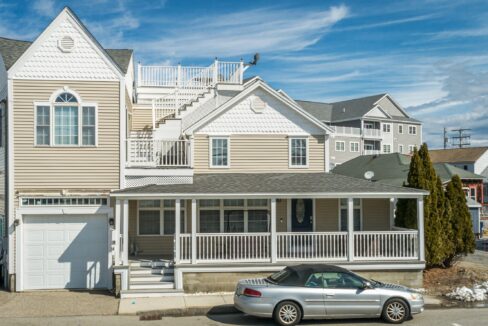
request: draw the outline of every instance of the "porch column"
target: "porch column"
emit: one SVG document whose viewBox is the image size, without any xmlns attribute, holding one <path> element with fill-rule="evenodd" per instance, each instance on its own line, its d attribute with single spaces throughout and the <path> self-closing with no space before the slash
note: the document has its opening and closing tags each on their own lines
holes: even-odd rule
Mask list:
<svg viewBox="0 0 488 326">
<path fill-rule="evenodd" d="M 174 247 L 175 245 L 175 250 L 174 258 L 175 264 L 178 264 L 180 260 L 180 235 L 181 231 L 180 228 L 181 210 L 181 206 L 180 199 L 176 199 L 175 202 L 175 242 Z"/>
<path fill-rule="evenodd" d="M 191 262 L 192 264 L 196 264 L 197 256 L 197 241 L 196 237 L 197 219 L 197 201 L 196 199 L 192 199 L 191 206 Z"/>
<path fill-rule="evenodd" d="M 115 212 L 115 226 L 114 230 L 115 254 L 114 252 L 115 260 L 115 265 L 120 265 L 121 263 L 121 248 L 120 244 L 121 234 L 121 201 L 118 199 L 116 199 Z"/>
<path fill-rule="evenodd" d="M 129 224 L 128 219 L 129 221 L 128 214 L 128 200 L 121 200 L 121 207 L 123 223 L 123 258 L 122 256 L 123 261 L 123 265 L 127 266 L 129 262 L 128 263 L 129 247 L 129 237 L 128 226 Z"/>
<path fill-rule="evenodd" d="M 395 214 L 397 199 L 395 198 L 390 198 L 390 230 L 392 230 L 395 225 Z"/>
<path fill-rule="evenodd" d="M 424 204 L 423 197 L 419 197 L 417 200 L 417 214 L 418 236 L 418 240 L 419 260 L 424 261 L 425 261 L 425 250 L 424 229 Z"/>
<path fill-rule="evenodd" d="M 276 223 L 276 198 L 272 198 L 271 201 L 271 216 L 270 227 L 270 231 L 271 239 L 270 237 L 271 244 L 270 249 L 271 247 L 271 261 L 272 263 L 276 263 L 277 259 L 277 244 Z"/>
<path fill-rule="evenodd" d="M 353 261 L 354 259 L 354 203 L 353 198 L 348 198 L 347 213 L 347 217 L 348 223 L 347 222 L 348 229 L 347 227 L 348 235 L 348 261 Z"/>
</svg>

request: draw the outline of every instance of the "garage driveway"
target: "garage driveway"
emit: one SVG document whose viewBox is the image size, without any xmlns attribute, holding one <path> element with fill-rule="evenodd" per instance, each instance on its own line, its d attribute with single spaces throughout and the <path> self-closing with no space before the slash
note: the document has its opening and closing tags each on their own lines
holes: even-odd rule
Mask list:
<svg viewBox="0 0 488 326">
<path fill-rule="evenodd" d="M 108 292 L 96 291 L 84 292 L 86 291 L 43 291 L 19 293 L 13 293 L 0 291 L 0 317 L 43 317 L 66 316 L 95 315 L 116 315 L 118 310 L 119 300 Z"/>
</svg>

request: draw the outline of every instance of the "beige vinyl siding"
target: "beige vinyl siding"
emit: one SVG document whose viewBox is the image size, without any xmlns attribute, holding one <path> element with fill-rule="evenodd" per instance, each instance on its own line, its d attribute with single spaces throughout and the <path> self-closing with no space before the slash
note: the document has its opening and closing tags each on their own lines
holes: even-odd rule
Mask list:
<svg viewBox="0 0 488 326">
<path fill-rule="evenodd" d="M 315 232 L 335 232 L 339 231 L 339 199 L 315 199 Z"/>
<path fill-rule="evenodd" d="M 149 107 L 149 109 L 145 108 L 141 108 L 137 106 L 134 106 L 132 110 L 132 129 L 130 130 L 138 131 L 143 130 L 152 129 L 152 111 Z"/>
<path fill-rule="evenodd" d="M 194 165 L 195 173 L 248 173 L 293 172 L 323 172 L 325 166 L 324 159 L 324 136 L 309 136 L 309 168 L 289 168 L 289 136 L 285 135 L 234 135 L 230 136 L 230 168 L 210 168 L 209 159 L 209 135 L 197 134 L 194 141 Z"/>
<path fill-rule="evenodd" d="M 107 190 L 119 188 L 119 82 L 66 81 L 14 80 L 13 95 L 14 125 L 14 149 L 15 187 L 17 191 L 46 189 Z M 53 92 L 66 86 L 77 92 L 81 97 L 83 102 L 93 102 L 98 104 L 98 147 L 35 147 L 35 119 L 34 101 L 48 101 Z"/>
<path fill-rule="evenodd" d="M 363 231 L 386 231 L 390 229 L 390 220 L 389 216 L 390 212 L 390 203 L 389 199 L 362 199 L 362 211 Z"/>
</svg>

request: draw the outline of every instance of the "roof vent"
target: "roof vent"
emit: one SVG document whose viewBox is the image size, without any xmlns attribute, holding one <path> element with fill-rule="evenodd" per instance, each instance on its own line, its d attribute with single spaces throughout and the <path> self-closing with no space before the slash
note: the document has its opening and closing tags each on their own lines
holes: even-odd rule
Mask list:
<svg viewBox="0 0 488 326">
<path fill-rule="evenodd" d="M 263 113 L 267 106 L 267 103 L 262 99 L 258 96 L 254 95 L 250 97 L 250 106 L 252 110 L 256 113 Z"/>
<path fill-rule="evenodd" d="M 73 49 L 75 45 L 75 43 L 74 39 L 70 36 L 63 36 L 58 42 L 58 46 L 61 51 L 66 52 L 71 52 Z"/>
<path fill-rule="evenodd" d="M 346 108 L 344 106 L 342 109 L 343 114 L 344 113 L 346 112 Z"/>
</svg>

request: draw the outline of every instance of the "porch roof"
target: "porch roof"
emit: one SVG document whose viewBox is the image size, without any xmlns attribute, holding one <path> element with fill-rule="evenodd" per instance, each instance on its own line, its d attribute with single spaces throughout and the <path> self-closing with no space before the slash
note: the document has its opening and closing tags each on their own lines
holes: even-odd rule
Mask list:
<svg viewBox="0 0 488 326">
<path fill-rule="evenodd" d="M 150 197 L 185 198 L 236 197 L 264 197 L 262 196 L 283 198 L 290 197 L 317 198 L 344 198 L 348 197 L 363 198 L 384 198 L 393 197 L 414 198 L 428 195 L 428 191 L 374 182 L 342 175 L 329 173 L 264 173 L 260 174 L 236 173 L 217 173 L 215 174 L 195 174 L 191 184 L 151 185 L 123 189 L 112 192 L 111 196 L 117 197 L 136 198 Z"/>
</svg>

